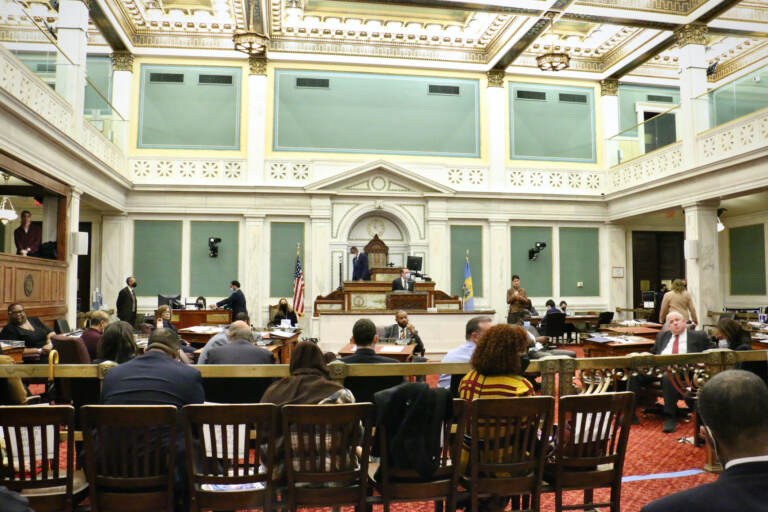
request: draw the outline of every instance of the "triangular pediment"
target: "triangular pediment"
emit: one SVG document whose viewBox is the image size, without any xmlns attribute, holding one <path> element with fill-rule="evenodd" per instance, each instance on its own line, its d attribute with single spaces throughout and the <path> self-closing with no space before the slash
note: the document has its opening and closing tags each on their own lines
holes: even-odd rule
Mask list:
<svg viewBox="0 0 768 512">
<path fill-rule="evenodd" d="M 304 189 L 308 192 L 329 192 L 341 194 L 390 195 L 455 194 L 454 190 L 401 166 L 382 160 L 378 160 L 337 174 L 309 185 Z"/>
</svg>

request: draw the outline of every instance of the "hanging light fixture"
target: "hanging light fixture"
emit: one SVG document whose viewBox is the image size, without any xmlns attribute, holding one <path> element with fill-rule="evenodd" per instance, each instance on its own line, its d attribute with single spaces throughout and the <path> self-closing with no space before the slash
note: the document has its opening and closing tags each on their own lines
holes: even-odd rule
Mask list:
<svg viewBox="0 0 768 512">
<path fill-rule="evenodd" d="M 550 51 L 536 57 L 537 64 L 540 70 L 545 71 L 552 71 L 554 72 L 563 70 L 569 67 L 570 62 L 570 58 L 567 53 L 559 51 Z M 562 13 L 548 13 L 546 15 L 549 19 L 549 25 L 544 35 L 546 35 L 554 27 L 555 21 L 563 14 Z M 554 43 L 552 49 L 554 50 Z"/>
<path fill-rule="evenodd" d="M 261 2 L 254 0 L 246 0 L 245 4 L 246 8 L 245 15 L 245 29 L 236 31 L 233 37 L 235 49 L 251 56 L 260 57 L 264 57 L 269 39 L 265 32 L 263 18 L 261 10 Z"/>
<path fill-rule="evenodd" d="M 0 222 L 4 225 L 11 221 L 16 220 L 18 216 L 11 202 L 10 197 L 4 195 L 0 201 Z M 5 185 L 7 185 L 10 177 L 7 173 L 2 173 Z"/>
<path fill-rule="evenodd" d="M 723 213 L 727 211 L 727 209 L 725 208 L 718 208 L 717 211 L 717 220 L 716 224 L 717 232 L 721 232 L 725 230 L 725 225 L 721 222 L 720 218 Z"/>
</svg>

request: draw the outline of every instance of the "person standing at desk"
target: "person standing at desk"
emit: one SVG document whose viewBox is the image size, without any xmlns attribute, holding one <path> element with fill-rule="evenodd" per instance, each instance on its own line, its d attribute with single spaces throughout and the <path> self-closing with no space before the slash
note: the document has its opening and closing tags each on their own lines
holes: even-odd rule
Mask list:
<svg viewBox="0 0 768 512">
<path fill-rule="evenodd" d="M 357 247 L 354 246 L 350 248 L 350 253 L 354 255 L 353 262 L 353 271 L 352 280 L 355 281 L 361 280 L 368 281 L 370 280 L 370 273 L 367 256 L 364 252 L 360 253 Z"/>
<path fill-rule="evenodd" d="M 393 280 L 391 290 L 396 291 L 400 290 L 413 292 L 414 286 L 414 282 L 408 278 L 410 277 L 407 268 L 401 269 L 400 277 Z"/>
<path fill-rule="evenodd" d="M 14 230 L 14 240 L 17 250 L 16 254 L 26 256 L 36 256 L 40 249 L 42 238 L 42 231 L 40 225 L 33 225 L 31 219 L 31 214 L 27 209 L 21 212 L 21 225 Z"/>
<path fill-rule="evenodd" d="M 135 288 L 137 284 L 135 277 L 131 276 L 126 279 L 127 286 L 120 291 L 118 295 L 116 306 L 117 315 L 120 320 L 128 323 L 132 326 L 134 326 L 136 322 L 137 310 L 137 299 L 135 295 Z"/>
<path fill-rule="evenodd" d="M 217 308 L 222 307 L 230 309 L 232 312 L 232 318 L 235 319 L 238 313 L 245 313 L 247 316 L 246 301 L 245 297 L 240 287 L 240 283 L 236 279 L 230 282 L 230 287 L 232 291 L 231 296 L 216 303 Z"/>
<path fill-rule="evenodd" d="M 514 324 L 514 314 L 524 310 L 527 311 L 531 306 L 531 302 L 527 295 L 526 290 L 520 286 L 520 279 L 519 275 L 513 275 L 512 280 L 512 287 L 507 292 L 506 301 L 509 305 L 508 318 L 507 323 Z"/>
</svg>

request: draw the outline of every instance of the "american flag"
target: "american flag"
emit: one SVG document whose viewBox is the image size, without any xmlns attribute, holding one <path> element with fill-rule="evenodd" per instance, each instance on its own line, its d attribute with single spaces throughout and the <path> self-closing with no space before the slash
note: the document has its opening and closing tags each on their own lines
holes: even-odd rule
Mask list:
<svg viewBox="0 0 768 512">
<path fill-rule="evenodd" d="M 293 309 L 299 317 L 302 317 L 304 312 L 304 278 L 302 266 L 300 260 L 300 254 L 297 249 L 297 256 L 294 279 Z"/>
</svg>

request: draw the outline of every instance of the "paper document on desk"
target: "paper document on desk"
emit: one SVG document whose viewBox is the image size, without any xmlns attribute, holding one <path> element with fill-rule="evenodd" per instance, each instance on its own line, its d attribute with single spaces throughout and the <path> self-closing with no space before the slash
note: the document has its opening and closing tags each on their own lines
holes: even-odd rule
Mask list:
<svg viewBox="0 0 768 512">
<path fill-rule="evenodd" d="M 182 329 L 182 331 L 192 333 L 204 334 L 213 333 L 217 333 L 221 331 L 221 328 L 214 326 L 208 326 L 203 325 L 199 326 L 192 326 Z"/>
<path fill-rule="evenodd" d="M 288 338 L 293 337 L 294 333 L 279 329 L 275 329 L 269 333 L 271 338 Z"/>
<path fill-rule="evenodd" d="M 403 346 L 395 345 L 389 345 L 385 346 L 381 346 L 380 352 L 383 353 L 401 353 L 403 350 Z"/>
</svg>

